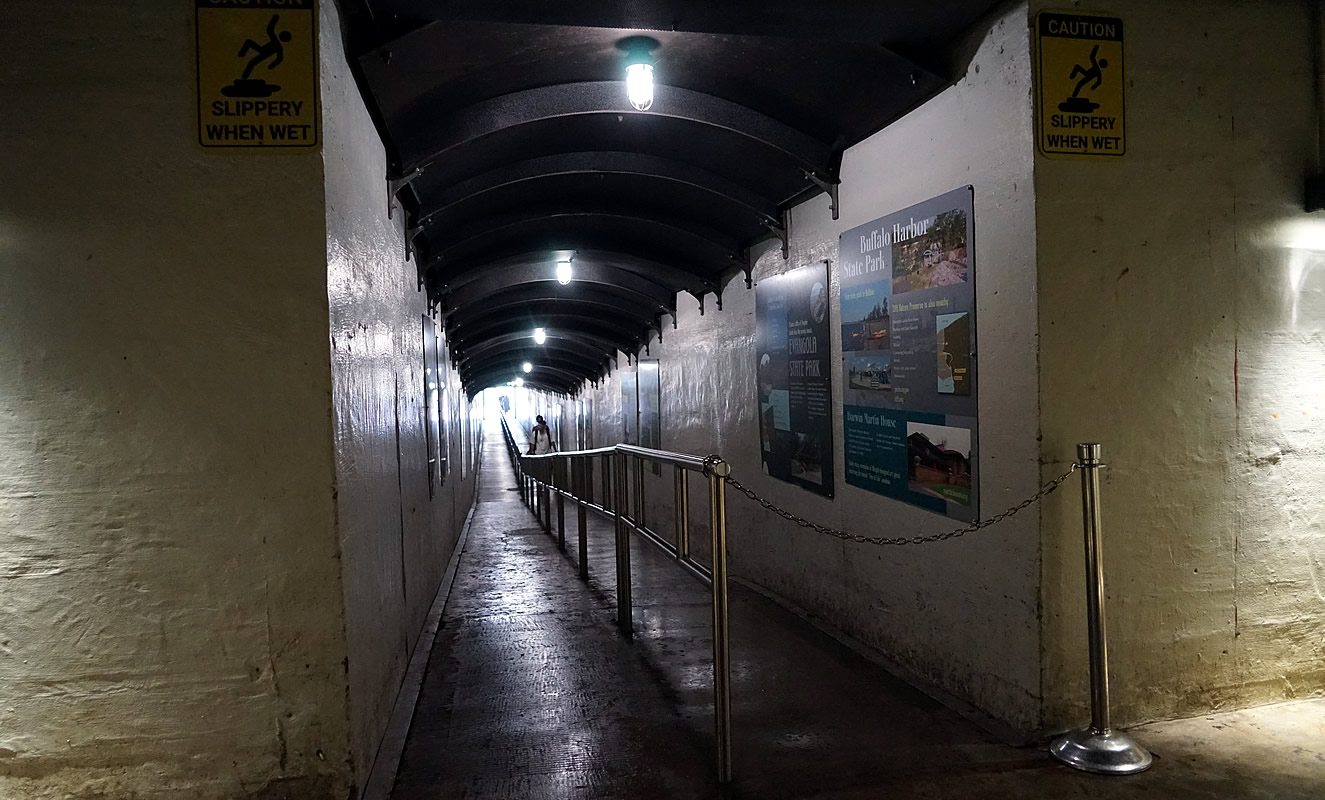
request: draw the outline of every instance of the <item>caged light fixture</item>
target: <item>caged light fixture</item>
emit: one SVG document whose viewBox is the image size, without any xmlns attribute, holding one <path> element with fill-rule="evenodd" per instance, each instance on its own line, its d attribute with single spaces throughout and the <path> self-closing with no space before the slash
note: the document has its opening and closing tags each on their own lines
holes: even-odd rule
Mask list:
<svg viewBox="0 0 1325 800">
<path fill-rule="evenodd" d="M 654 99 L 654 59 L 651 51 L 659 45 L 657 40 L 647 36 L 633 36 L 620 40 L 617 44 L 625 53 L 625 80 L 628 99 L 632 107 L 639 111 L 648 111 L 652 106 Z"/>
<path fill-rule="evenodd" d="M 562 285 L 566 285 L 571 282 L 573 275 L 572 265 L 570 259 L 565 259 L 557 262 L 555 275 L 558 282 Z"/>
</svg>

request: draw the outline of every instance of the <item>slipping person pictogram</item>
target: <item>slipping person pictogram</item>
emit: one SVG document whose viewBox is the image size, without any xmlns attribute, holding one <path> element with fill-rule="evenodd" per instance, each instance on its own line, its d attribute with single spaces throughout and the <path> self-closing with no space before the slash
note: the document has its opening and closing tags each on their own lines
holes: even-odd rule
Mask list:
<svg viewBox="0 0 1325 800">
<path fill-rule="evenodd" d="M 292 40 L 290 31 L 278 31 L 279 14 L 274 14 L 266 27 L 268 41 L 262 45 L 251 39 L 246 39 L 237 55 L 242 58 L 252 52 L 253 54 L 241 76 L 229 85 L 221 89 L 222 94 L 231 97 L 269 97 L 282 87 L 259 78 L 255 79 L 250 77 L 254 69 L 261 63 L 270 59 L 266 69 L 271 72 L 284 61 L 284 44 Z"/>
<path fill-rule="evenodd" d="M 1090 113 L 1099 108 L 1099 104 L 1092 101 L 1085 97 L 1079 97 L 1080 92 L 1090 83 L 1090 89 L 1094 91 L 1100 87 L 1103 81 L 1103 70 L 1109 66 L 1108 60 L 1097 58 L 1100 45 L 1095 45 L 1089 54 L 1090 68 L 1078 64 L 1074 66 L 1070 74 L 1069 79 L 1081 78 L 1072 93 L 1071 97 L 1058 105 L 1059 110 L 1066 112 L 1079 113 Z"/>
</svg>

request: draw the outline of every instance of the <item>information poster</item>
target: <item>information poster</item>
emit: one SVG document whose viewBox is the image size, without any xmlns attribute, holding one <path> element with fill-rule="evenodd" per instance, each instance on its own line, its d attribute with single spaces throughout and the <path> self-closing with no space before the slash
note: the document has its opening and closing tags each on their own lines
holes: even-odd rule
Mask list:
<svg viewBox="0 0 1325 800">
<path fill-rule="evenodd" d="M 639 416 L 639 446 L 654 449 L 662 449 L 661 430 L 661 412 L 660 362 L 656 360 L 643 360 L 638 362 L 637 381 Z M 656 475 L 661 475 L 661 465 L 656 462 L 649 462 L 649 468 Z"/>
<path fill-rule="evenodd" d="M 967 186 L 845 232 L 840 239 L 841 314 L 845 473 L 847 483 L 968 522 L 978 517 L 977 390 L 975 354 L 975 283 L 973 189 Z"/>
<path fill-rule="evenodd" d="M 621 374 L 623 443 L 639 446 L 639 411 L 637 387 L 637 373 L 632 370 L 627 371 L 623 370 Z"/>
<path fill-rule="evenodd" d="M 760 280 L 756 286 L 757 385 L 763 472 L 831 498 L 834 493 L 832 432 L 831 349 L 827 264 L 800 268 L 781 275 Z"/>
</svg>

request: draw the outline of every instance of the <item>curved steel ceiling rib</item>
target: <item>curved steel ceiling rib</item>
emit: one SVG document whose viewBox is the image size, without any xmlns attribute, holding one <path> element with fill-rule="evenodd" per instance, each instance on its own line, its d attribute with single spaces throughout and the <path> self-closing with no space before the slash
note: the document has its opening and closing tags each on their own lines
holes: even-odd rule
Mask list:
<svg viewBox="0 0 1325 800">
<path fill-rule="evenodd" d="M 583 359 L 553 355 L 546 355 L 537 361 L 521 357 L 499 357 L 472 363 L 459 371 L 462 378 L 466 379 L 474 375 L 492 372 L 505 372 L 509 374 L 509 379 L 531 375 L 557 374 L 575 380 L 582 380 L 591 375 L 601 374 L 606 368 L 607 357 L 586 363 Z M 522 366 L 526 361 L 530 361 L 533 368 L 531 373 L 523 373 Z"/>
<path fill-rule="evenodd" d="M 452 309 L 483 301 L 487 297 L 515 286 L 544 285 L 550 296 L 565 292 L 571 286 L 562 287 L 548 265 L 542 264 L 488 271 L 483 276 L 455 288 L 447 287 L 436 289 L 433 296 L 443 303 L 445 308 Z M 658 303 L 674 306 L 675 287 L 670 287 L 618 268 L 592 263 L 574 263 L 574 282 L 582 285 L 605 286 Z"/>
<path fill-rule="evenodd" d="M 832 146 L 751 108 L 707 94 L 670 85 L 656 85 L 654 107 L 648 112 L 637 111 L 628 102 L 623 81 L 592 81 L 558 84 L 523 90 L 484 100 L 460 109 L 435 109 L 420 103 L 424 111 L 414 113 L 403 127 L 427 133 L 415 149 L 429 154 L 405 165 L 397 180 L 420 170 L 455 148 L 505 129 L 546 119 L 583 115 L 647 115 L 673 118 L 738 133 L 755 143 L 780 153 L 783 157 L 824 180 L 834 180 L 830 170 L 834 159 Z"/>
<path fill-rule="evenodd" d="M 508 307 L 543 305 L 551 311 L 562 309 L 568 312 L 577 311 L 592 314 L 601 311 L 618 314 L 638 321 L 641 326 L 656 322 L 656 316 L 665 313 L 672 313 L 668 306 L 640 301 L 633 297 L 594 287 L 577 287 L 563 295 L 552 295 L 536 285 L 513 288 L 491 296 L 481 305 L 454 309 L 446 317 L 448 332 L 453 319 L 456 325 L 463 325 L 465 321 Z"/>
<path fill-rule="evenodd" d="M 591 345 L 564 340 L 557 342 L 549 339 L 547 343 L 541 346 L 532 346 L 524 342 L 511 342 L 486 349 L 479 355 L 467 357 L 456 364 L 458 370 L 465 371 L 507 357 L 513 357 L 534 363 L 542 363 L 552 358 L 563 358 L 572 359 L 578 364 L 587 365 L 600 365 L 613 355 L 612 350 Z"/>
<path fill-rule="evenodd" d="M 534 364 L 531 373 L 524 373 L 521 368 L 526 359 L 496 359 L 475 363 L 460 372 L 462 381 L 467 382 L 481 375 L 507 375 L 507 381 L 519 377 L 526 379 L 544 377 L 551 375 L 567 379 L 570 385 L 576 385 L 592 376 L 601 374 L 606 370 L 607 357 L 596 363 L 586 363 L 581 360 L 555 357 L 545 357 Z"/>
<path fill-rule="evenodd" d="M 563 153 L 512 163 L 450 186 L 443 191 L 427 198 L 428 205 L 419 209 L 415 228 L 423 228 L 470 202 L 491 194 L 527 190 L 531 184 L 547 179 L 568 176 L 628 175 L 653 179 L 690 190 L 715 195 L 738 207 L 760 222 L 779 224 L 780 211 L 776 202 L 750 189 L 700 167 L 681 161 L 643 153 L 606 151 Z"/>
<path fill-rule="evenodd" d="M 545 327 L 551 330 L 569 331 L 616 341 L 620 350 L 630 352 L 632 347 L 642 346 L 646 328 L 637 324 L 633 318 L 616 315 L 595 314 L 590 316 L 556 313 L 530 314 L 525 308 L 500 313 L 484 315 L 475 319 L 466 326 L 447 326 L 448 338 L 457 349 L 487 337 L 527 333 L 535 327 Z"/>
<path fill-rule="evenodd" d="M 556 251 L 539 250 L 486 261 L 461 264 L 450 270 L 444 270 L 440 264 L 433 267 L 429 275 L 429 285 L 447 288 L 460 288 L 493 271 L 534 266 L 553 274 L 555 262 L 562 258 L 571 258 L 577 273 L 582 266 L 596 264 L 626 271 L 667 286 L 680 286 L 692 292 L 716 291 L 720 285 L 711 277 L 658 260 L 628 253 L 596 250 L 574 250 Z"/>
<path fill-rule="evenodd" d="M 523 229 L 517 234 L 474 253 L 451 254 L 451 263 L 444 264 L 425 249 L 420 249 L 420 270 L 426 273 L 434 270 L 461 271 L 468 265 L 500 260 L 534 252 L 552 253 L 556 251 L 585 252 L 592 251 L 621 253 L 675 265 L 692 264 L 713 280 L 746 268 L 745 262 L 729 254 L 715 255 L 710 247 L 700 250 L 688 249 L 673 241 L 660 240 L 646 241 L 618 231 L 594 231 L 558 229 L 540 230 L 534 226 Z"/>
<path fill-rule="evenodd" d="M 435 263 L 472 260 L 487 247 L 506 241 L 518 240 L 520 236 L 545 230 L 554 236 L 570 229 L 592 232 L 613 231 L 620 232 L 644 245 L 648 241 L 661 242 L 700 253 L 706 253 L 715 260 L 727 260 L 738 266 L 742 263 L 737 255 L 742 249 L 739 243 L 719 232 L 707 230 L 691 223 L 593 211 L 549 214 L 535 213 L 527 216 L 495 220 L 485 227 L 471 228 L 464 239 L 449 241 L 441 248 L 431 252 L 424 269 L 431 269 Z"/>
<path fill-rule="evenodd" d="M 487 336 L 472 346 L 458 343 L 452 348 L 453 361 L 458 364 L 474 359 L 514 342 L 522 342 L 535 349 L 545 346 L 534 343 L 529 328 L 519 331 L 514 331 L 504 334 Z M 546 342 L 571 342 L 581 346 L 595 348 L 599 351 L 610 355 L 620 348 L 631 343 L 624 338 L 614 338 L 554 328 L 546 330 Z"/>
</svg>

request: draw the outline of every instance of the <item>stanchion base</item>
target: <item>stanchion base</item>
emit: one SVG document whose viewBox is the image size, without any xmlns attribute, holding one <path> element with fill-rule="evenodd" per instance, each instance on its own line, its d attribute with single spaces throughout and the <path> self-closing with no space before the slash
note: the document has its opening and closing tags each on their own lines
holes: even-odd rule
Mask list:
<svg viewBox="0 0 1325 800">
<path fill-rule="evenodd" d="M 1057 760 L 1074 768 L 1091 773 L 1117 775 L 1139 773 L 1149 768 L 1152 763 L 1152 755 L 1128 735 L 1119 731 L 1097 732 L 1092 729 L 1083 729 L 1066 734 L 1053 741 L 1049 749 L 1050 754 Z"/>
</svg>

